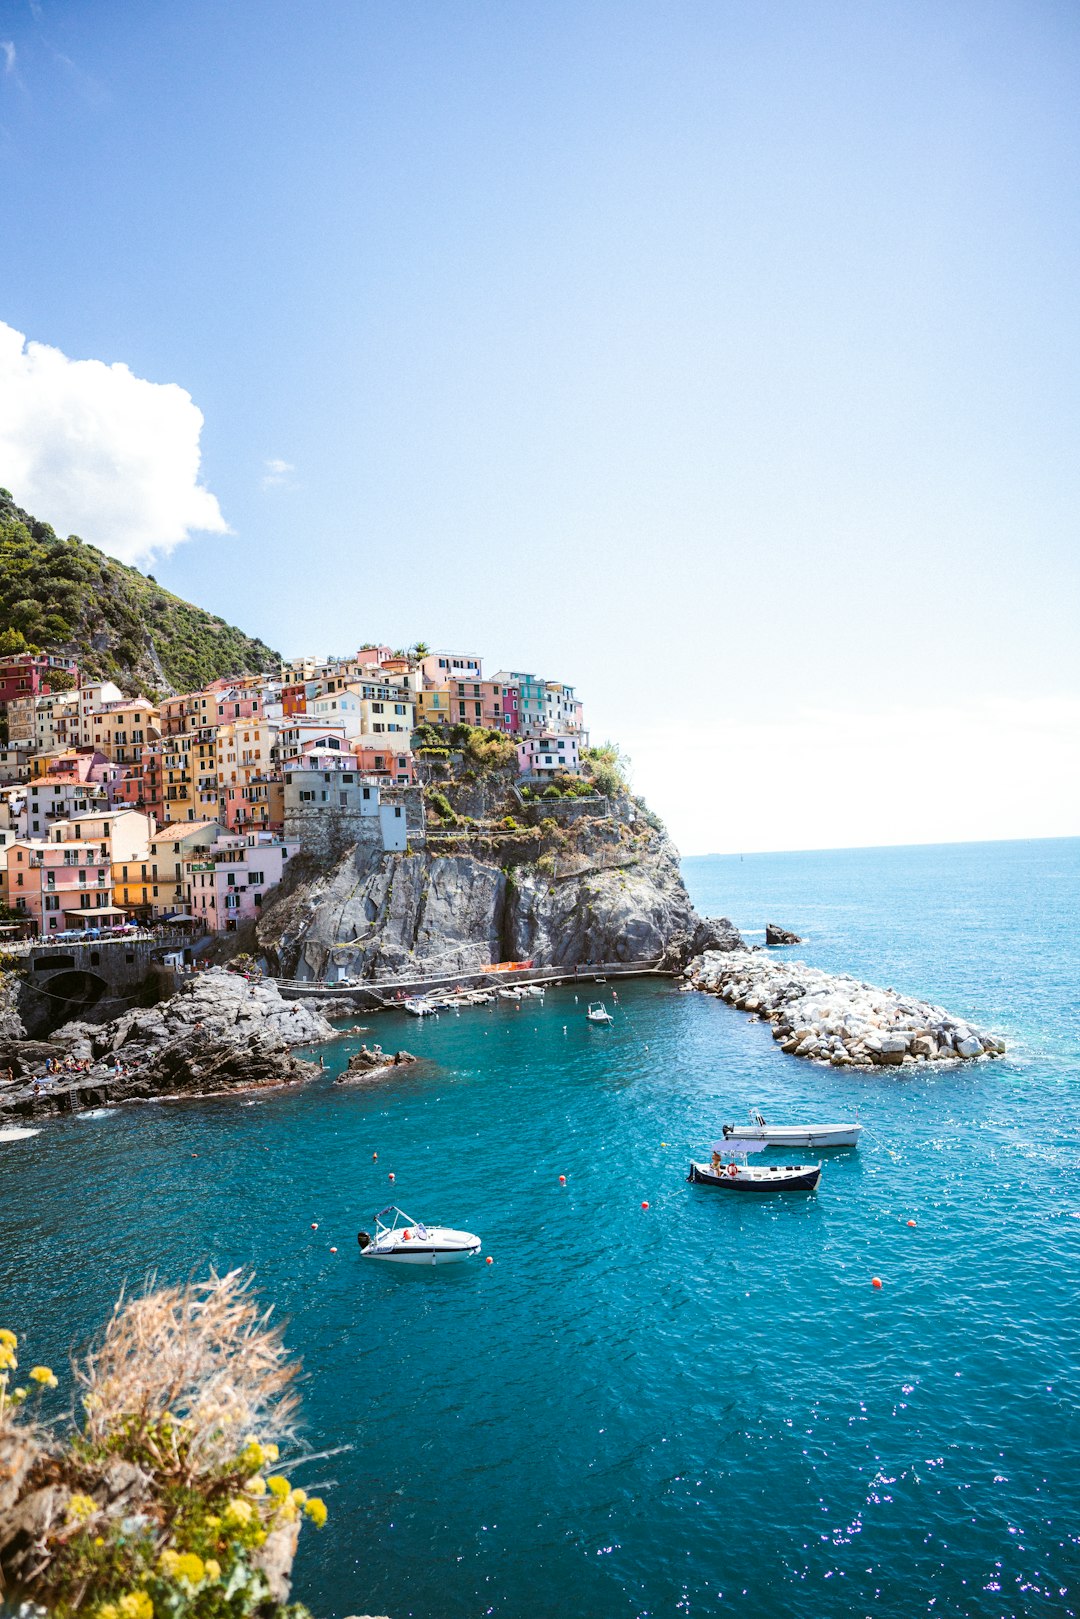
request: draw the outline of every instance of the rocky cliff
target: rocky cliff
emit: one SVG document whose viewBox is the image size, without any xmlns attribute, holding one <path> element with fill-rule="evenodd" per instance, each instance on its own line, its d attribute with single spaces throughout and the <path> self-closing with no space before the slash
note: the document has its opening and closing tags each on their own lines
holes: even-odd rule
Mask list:
<svg viewBox="0 0 1080 1619">
<path fill-rule="evenodd" d="M 659 960 L 679 968 L 700 950 L 740 943 L 730 924 L 705 922 L 695 913 L 681 876 L 677 852 L 660 824 L 625 794 L 559 805 L 543 802 L 523 805 L 512 797 L 512 777 L 498 774 L 483 783 L 465 783 L 458 795 L 450 783 L 436 796 L 452 810 L 439 824 L 429 816 L 427 837 L 415 849 L 393 856 L 356 847 L 324 869 L 299 864 L 291 887 L 266 909 L 258 929 L 259 944 L 276 973 L 310 979 L 346 974 L 358 978 L 467 973 L 494 962 L 531 959 L 539 965 L 566 966 L 594 962 Z M 451 807 L 466 800 L 475 813 L 465 817 Z"/>
</svg>

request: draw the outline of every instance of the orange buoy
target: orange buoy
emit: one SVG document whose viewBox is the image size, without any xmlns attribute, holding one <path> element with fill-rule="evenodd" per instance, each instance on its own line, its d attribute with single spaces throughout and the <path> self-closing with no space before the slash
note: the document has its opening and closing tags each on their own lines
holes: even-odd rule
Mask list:
<svg viewBox="0 0 1080 1619">
<path fill-rule="evenodd" d="M 492 1256 L 486 1256 L 486 1264 L 491 1265 L 493 1262 Z"/>
<path fill-rule="evenodd" d="M 330 1252 L 335 1254 L 339 1251 L 335 1245 L 330 1248 Z"/>
<path fill-rule="evenodd" d="M 648 1201 L 643 1201 L 641 1205 L 642 1210 L 648 1210 L 650 1206 Z"/>
<path fill-rule="evenodd" d="M 916 1221 L 913 1219 L 909 1219 L 907 1222 L 908 1227 L 912 1228 L 916 1227 Z"/>
<path fill-rule="evenodd" d="M 560 1184 L 566 1184 L 566 1178 L 565 1174 L 560 1174 L 559 1179 Z"/>
<path fill-rule="evenodd" d="M 880 1278 L 874 1275 L 871 1280 L 872 1286 L 876 1289 L 882 1289 L 883 1284 Z"/>
</svg>

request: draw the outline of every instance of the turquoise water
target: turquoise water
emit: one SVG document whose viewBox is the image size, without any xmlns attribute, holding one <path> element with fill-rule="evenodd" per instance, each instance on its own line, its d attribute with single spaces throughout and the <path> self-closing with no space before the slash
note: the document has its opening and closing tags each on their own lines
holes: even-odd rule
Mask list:
<svg viewBox="0 0 1080 1619">
<path fill-rule="evenodd" d="M 25 1333 L 31 1354 L 63 1366 L 69 1346 L 100 1321 L 124 1279 L 181 1276 L 203 1263 L 252 1265 L 304 1362 L 308 1447 L 350 1447 L 297 1475 L 329 1497 L 330 1525 L 304 1537 L 295 1588 L 319 1615 L 388 1614 L 394 1619 L 720 1614 L 735 1606 L 746 1616 L 1071 1615 L 1080 1608 L 1080 1312 L 1076 1300 L 1080 1213 L 1076 1112 L 1080 1063 L 1080 841 L 687 861 L 697 901 L 753 930 L 774 919 L 809 935 L 800 955 L 932 996 L 1007 1035 L 1010 1059 L 944 1073 L 839 1074 L 784 1057 L 763 1027 L 715 1001 L 647 980 L 622 988 L 615 1029 L 591 1029 L 571 989 L 538 1006 L 493 1008 L 434 1020 L 378 1019 L 373 1037 L 420 1052 L 425 1064 L 367 1089 L 315 1085 L 262 1099 L 120 1110 L 106 1119 L 58 1121 L 0 1158 L 0 1321 Z M 684 1183 L 688 1158 L 752 1101 L 776 1117 L 862 1117 L 868 1132 L 860 1152 L 830 1155 L 817 1197 L 743 1203 Z M 495 1263 L 407 1276 L 360 1264 L 354 1234 L 392 1194 L 409 1212 L 479 1231 Z"/>
</svg>

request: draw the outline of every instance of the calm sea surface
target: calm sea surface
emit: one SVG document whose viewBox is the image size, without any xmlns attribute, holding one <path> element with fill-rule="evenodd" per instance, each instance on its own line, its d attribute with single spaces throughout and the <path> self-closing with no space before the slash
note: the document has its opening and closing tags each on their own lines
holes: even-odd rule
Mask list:
<svg viewBox="0 0 1080 1619">
<path fill-rule="evenodd" d="M 772 919 L 807 935 L 802 957 L 934 998 L 1008 1038 L 1010 1058 L 943 1073 L 839 1074 L 782 1055 L 764 1027 L 718 1002 L 646 980 L 620 990 L 614 1030 L 590 1028 L 574 991 L 420 1023 L 396 1015 L 373 1020 L 373 1038 L 418 1051 L 425 1063 L 372 1089 L 314 1086 L 265 1099 L 140 1108 L 50 1124 L 32 1141 L 0 1147 L 0 1322 L 23 1333 L 28 1354 L 56 1365 L 103 1318 L 123 1281 L 181 1277 L 205 1263 L 252 1265 L 304 1363 L 308 1448 L 347 1450 L 301 1469 L 295 1481 L 325 1488 L 330 1524 L 304 1536 L 295 1589 L 325 1619 L 359 1612 L 422 1619 L 631 1619 L 635 1615 L 725 1614 L 823 1619 L 1076 1614 L 1080 1609 L 1080 1150 L 1080 841 L 688 860 L 685 874 L 701 909 L 728 914 L 752 936 Z M 867 1128 L 860 1152 L 830 1154 L 817 1196 L 744 1203 L 684 1183 L 688 1159 L 752 1102 L 777 1119 L 861 1117 Z M 477 1230 L 495 1264 L 468 1264 L 461 1275 L 389 1273 L 358 1261 L 355 1233 L 392 1194 L 412 1214 Z M 328 1059 L 337 1072 L 357 1040 L 350 1037 Z"/>
</svg>

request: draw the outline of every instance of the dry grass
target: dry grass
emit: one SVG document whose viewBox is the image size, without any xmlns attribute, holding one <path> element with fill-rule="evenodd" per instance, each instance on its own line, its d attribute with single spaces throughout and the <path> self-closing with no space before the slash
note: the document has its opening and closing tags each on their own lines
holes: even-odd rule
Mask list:
<svg viewBox="0 0 1080 1619">
<path fill-rule="evenodd" d="M 123 1438 L 125 1451 L 144 1444 L 155 1467 L 188 1483 L 230 1467 L 250 1437 L 289 1438 L 298 1403 L 291 1386 L 299 1368 L 288 1361 L 279 1328 L 270 1324 L 270 1312 L 261 1310 L 251 1291 L 251 1277 L 239 1270 L 118 1300 L 99 1345 L 75 1369 L 83 1394 L 86 1439 L 97 1445 Z"/>
</svg>

